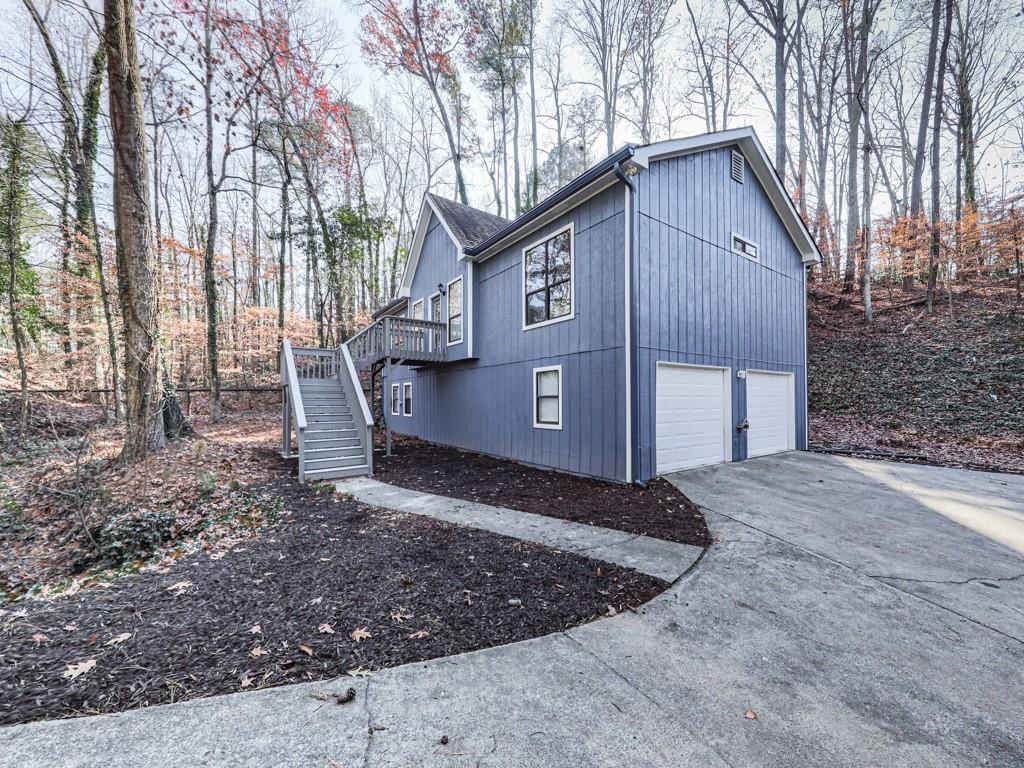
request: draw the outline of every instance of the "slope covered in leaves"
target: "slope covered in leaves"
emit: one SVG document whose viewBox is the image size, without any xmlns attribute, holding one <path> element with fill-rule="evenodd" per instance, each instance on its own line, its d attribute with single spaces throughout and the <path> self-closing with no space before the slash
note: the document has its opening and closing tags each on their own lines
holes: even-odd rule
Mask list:
<svg viewBox="0 0 1024 768">
<path fill-rule="evenodd" d="M 809 391 L 812 420 L 812 444 L 849 448 L 856 447 L 890 451 L 911 457 L 968 466 L 1024 472 L 1024 306 L 1017 304 L 1013 286 L 972 289 L 953 296 L 952 307 L 944 296 L 932 316 L 922 315 L 923 305 L 896 291 L 892 301 L 881 301 L 873 324 L 864 324 L 862 307 L 841 308 L 836 295 L 816 291 L 811 294 L 809 343 L 810 367 Z"/>
</svg>

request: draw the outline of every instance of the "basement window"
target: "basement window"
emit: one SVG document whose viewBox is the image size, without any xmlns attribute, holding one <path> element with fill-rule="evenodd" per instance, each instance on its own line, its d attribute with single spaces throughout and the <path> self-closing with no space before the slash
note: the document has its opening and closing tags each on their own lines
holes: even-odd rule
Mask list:
<svg viewBox="0 0 1024 768">
<path fill-rule="evenodd" d="M 745 165 L 745 158 L 742 153 L 736 150 L 731 150 L 731 176 L 734 181 L 740 183 L 744 183 Z"/>
<path fill-rule="evenodd" d="M 534 427 L 545 429 L 562 429 L 561 366 L 550 366 L 533 369 L 534 383 Z"/>
<path fill-rule="evenodd" d="M 403 385 L 403 399 L 404 415 L 408 417 L 413 415 L 412 406 L 412 382 L 405 382 Z"/>
<path fill-rule="evenodd" d="M 400 415 L 400 405 L 399 384 L 394 382 L 391 386 L 391 415 L 395 416 Z"/>
<path fill-rule="evenodd" d="M 732 251 L 737 254 L 757 262 L 758 258 L 758 245 L 755 243 L 733 232 L 732 237 Z"/>
</svg>

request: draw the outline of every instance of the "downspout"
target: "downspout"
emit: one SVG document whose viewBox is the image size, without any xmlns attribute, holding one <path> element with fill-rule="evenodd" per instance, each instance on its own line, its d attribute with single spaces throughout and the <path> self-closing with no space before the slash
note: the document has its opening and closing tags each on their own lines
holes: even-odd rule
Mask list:
<svg viewBox="0 0 1024 768">
<path fill-rule="evenodd" d="M 634 436 L 636 429 L 638 411 L 636 407 L 636 376 L 637 368 L 635 334 L 637 323 L 635 302 L 633 300 L 633 281 L 635 262 L 633 241 L 633 211 L 636 188 L 631 178 L 623 171 L 621 161 L 616 161 L 613 167 L 613 173 L 626 187 L 628 194 L 624 210 L 626 232 L 625 237 L 625 290 L 626 336 L 625 340 L 627 365 L 626 388 L 627 437 L 626 444 L 626 483 L 632 483 L 635 477 L 634 460 Z"/>
</svg>

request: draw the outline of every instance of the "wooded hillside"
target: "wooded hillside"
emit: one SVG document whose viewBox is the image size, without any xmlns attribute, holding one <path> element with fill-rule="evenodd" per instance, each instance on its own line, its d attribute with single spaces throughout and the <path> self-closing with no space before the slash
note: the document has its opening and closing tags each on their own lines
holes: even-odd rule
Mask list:
<svg viewBox="0 0 1024 768">
<path fill-rule="evenodd" d="M 1024 307 L 1013 285 L 999 284 L 961 290 L 931 317 L 923 311 L 924 296 L 909 300 L 899 291 L 879 302 L 874 323 L 864 324 L 861 306 L 844 307 L 841 295 L 814 289 L 810 303 L 810 399 L 813 445 L 870 451 L 972 467 L 1024 471 L 1024 319 Z"/>
</svg>

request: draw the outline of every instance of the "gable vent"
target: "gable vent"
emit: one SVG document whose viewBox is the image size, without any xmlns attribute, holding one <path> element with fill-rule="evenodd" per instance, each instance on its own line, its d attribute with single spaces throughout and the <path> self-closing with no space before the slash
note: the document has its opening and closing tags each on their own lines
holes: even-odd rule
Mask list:
<svg viewBox="0 0 1024 768">
<path fill-rule="evenodd" d="M 742 153 L 732 149 L 731 156 L 731 176 L 733 180 L 739 183 L 744 183 L 745 163 L 745 159 Z"/>
</svg>

